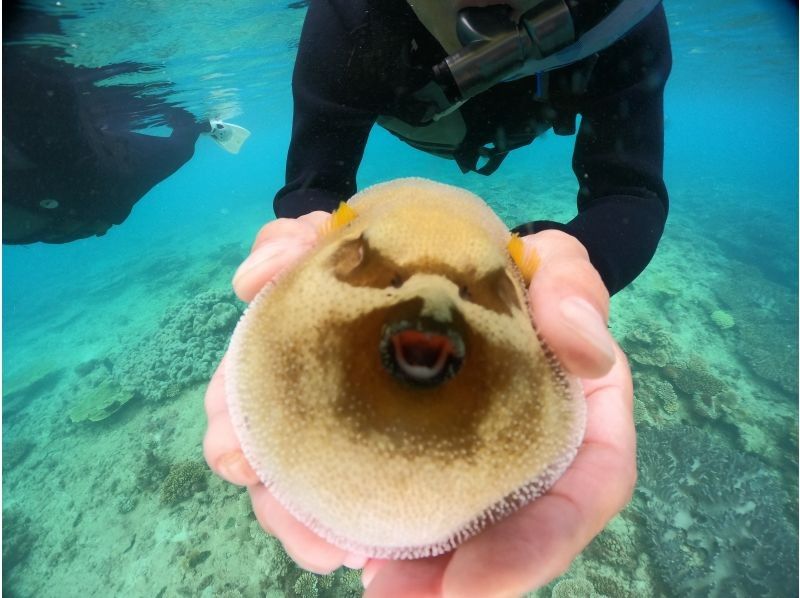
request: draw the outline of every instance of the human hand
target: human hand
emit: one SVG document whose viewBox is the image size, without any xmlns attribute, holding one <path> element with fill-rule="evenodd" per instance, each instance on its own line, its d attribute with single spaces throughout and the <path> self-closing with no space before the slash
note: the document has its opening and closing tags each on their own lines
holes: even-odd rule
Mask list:
<svg viewBox="0 0 800 598">
<path fill-rule="evenodd" d="M 630 498 L 635 480 L 635 439 L 632 416 L 632 390 L 630 372 L 624 357 L 605 328 L 609 297 L 584 248 L 573 238 L 557 231 L 544 231 L 523 239 L 542 259 L 529 295 L 537 328 L 568 370 L 582 379 L 588 404 L 587 432 L 574 463 L 547 494 L 444 556 L 414 561 L 369 561 L 363 577 L 369 585 L 367 596 L 511 596 L 545 584 L 560 573 Z M 219 369 L 212 380 L 206 399 L 209 426 L 205 442 L 206 457 L 213 470 L 230 482 L 248 486 L 256 515 L 263 526 L 281 539 L 288 553 L 303 567 L 321 574 L 343 565 L 361 567 L 367 559 L 350 554 L 320 539 L 288 514 L 265 489 L 244 458 L 230 422 L 224 397 L 223 373 Z M 253 254 L 238 271 L 234 284 L 240 297 L 247 301 L 286 264 L 268 247 L 288 243 L 279 233 L 289 229 L 296 235 L 294 224 L 276 225 L 259 237 Z M 289 255 L 291 263 L 312 245 L 315 234 L 303 237 L 306 249 Z M 298 251 L 298 244 L 287 244 Z"/>
<path fill-rule="evenodd" d="M 587 427 L 583 442 L 572 465 L 546 494 L 475 536 L 450 553 L 438 557 L 413 561 L 369 561 L 362 577 L 368 585 L 366 597 L 481 598 L 516 596 L 544 585 L 565 571 L 574 559 L 631 498 L 636 478 L 635 439 L 632 410 L 633 393 L 631 375 L 626 359 L 606 328 L 610 297 L 584 248 L 574 237 L 552 229 L 522 238 L 525 244 L 536 251 L 541 261 L 529 293 L 533 318 L 543 338 L 569 372 L 581 378 L 587 403 Z"/>
<path fill-rule="evenodd" d="M 233 484 L 247 486 L 256 516 L 263 527 L 281 539 L 288 554 L 303 568 L 319 573 L 328 573 L 344 564 L 360 569 L 366 561 L 365 557 L 349 555 L 346 552 L 325 543 L 283 509 L 261 483 L 244 456 L 230 419 L 225 397 L 223 360 L 212 378 L 206 393 L 205 403 L 208 425 L 204 440 L 204 454 L 209 465 L 216 474 Z M 257 234 L 249 256 L 238 268 L 233 279 L 234 290 L 240 299 L 249 303 L 260 290 L 293 265 L 314 246 L 319 236 L 319 231 L 330 217 L 330 213 L 317 211 L 294 219 L 284 218 L 269 222 Z"/>
<path fill-rule="evenodd" d="M 330 217 L 330 212 L 316 211 L 296 218 L 279 218 L 264 225 L 257 234 L 249 255 L 239 267 L 234 275 L 232 284 L 237 295 L 241 300 L 249 303 L 261 289 L 265 285 L 273 281 L 279 274 L 293 265 L 315 245 L 321 229 Z"/>
</svg>

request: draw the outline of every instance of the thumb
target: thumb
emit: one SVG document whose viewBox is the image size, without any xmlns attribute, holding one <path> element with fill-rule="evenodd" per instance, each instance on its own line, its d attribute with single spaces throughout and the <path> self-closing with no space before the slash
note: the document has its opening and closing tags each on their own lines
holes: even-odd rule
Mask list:
<svg viewBox="0 0 800 598">
<path fill-rule="evenodd" d="M 535 251 L 541 261 L 529 289 L 529 297 L 534 324 L 546 343 L 559 359 L 567 371 L 582 378 L 597 378 L 607 373 L 615 362 L 616 356 L 612 337 L 607 328 L 609 308 L 609 294 L 596 269 L 592 266 L 585 248 L 577 239 L 561 231 L 547 230 L 523 238 L 526 249 Z"/>
</svg>

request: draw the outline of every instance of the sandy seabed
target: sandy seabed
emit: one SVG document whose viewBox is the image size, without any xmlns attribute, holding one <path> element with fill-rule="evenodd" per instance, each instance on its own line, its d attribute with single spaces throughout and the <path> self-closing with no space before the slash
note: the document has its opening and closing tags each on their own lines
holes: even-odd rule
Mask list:
<svg viewBox="0 0 800 598">
<path fill-rule="evenodd" d="M 79 284 L 49 291 L 71 298 L 55 310 L 38 296 L 19 313 L 6 314 L 3 405 L 3 595 L 20 597 L 77 596 L 360 596 L 359 573 L 343 569 L 328 577 L 301 572 L 254 520 L 246 492 L 214 477 L 204 465 L 201 446 L 205 420 L 202 404 L 205 386 L 242 308 L 230 290 L 230 276 L 248 250 L 249 237 L 241 242 L 229 238 L 179 247 L 168 237 L 155 241 L 128 263 L 109 259 Z M 636 387 L 635 418 L 639 427 L 640 483 L 633 501 L 557 580 L 536 596 L 788 596 L 796 580 L 797 452 L 797 320 L 796 263 L 781 261 L 775 239 L 794 235 L 789 221 L 786 230 L 767 208 L 752 211 L 749 223 L 730 221 L 706 207 L 691 217 L 674 212 L 658 253 L 646 272 L 613 300 L 611 328 L 630 358 Z M 489 179 L 474 186 L 510 225 L 524 220 L 524 206 L 515 206 L 506 199 L 525 192 L 526 179 L 512 177 L 499 184 Z M 554 219 L 569 217 L 573 182 L 565 178 L 553 188 L 541 216 Z M 771 231 L 767 237 L 746 236 L 760 217 Z M 689 189 L 672 188 L 674 204 L 689 196 Z M 724 512 L 739 513 L 732 522 Z"/>
</svg>

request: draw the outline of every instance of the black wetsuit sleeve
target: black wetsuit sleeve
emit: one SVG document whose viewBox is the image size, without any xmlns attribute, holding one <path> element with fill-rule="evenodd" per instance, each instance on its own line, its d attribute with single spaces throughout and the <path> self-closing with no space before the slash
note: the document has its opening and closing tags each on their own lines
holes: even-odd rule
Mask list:
<svg viewBox="0 0 800 598">
<path fill-rule="evenodd" d="M 331 211 L 356 192 L 356 175 L 370 131 L 378 115 L 364 104 L 364 99 L 369 97 L 369 90 L 363 88 L 363 70 L 357 62 L 363 58 L 359 46 L 359 32 L 329 0 L 314 0 L 309 6 L 302 32 L 292 82 L 294 109 L 292 132 L 286 167 L 286 184 L 275 196 L 273 207 L 277 217 L 295 217 L 317 210 Z"/>
<path fill-rule="evenodd" d="M 559 229 L 573 235 L 586 247 L 592 263 L 598 271 L 610 293 L 618 292 L 639 275 L 652 258 L 663 231 L 668 211 L 668 195 L 663 179 L 663 89 L 671 67 L 671 52 L 663 8 L 659 7 L 627 36 L 602 53 L 594 69 L 588 92 L 577 108 L 582 117 L 573 157 L 573 169 L 579 182 L 578 215 L 565 225 L 543 220 L 516 227 L 516 232 L 527 234 L 546 229 Z"/>
</svg>

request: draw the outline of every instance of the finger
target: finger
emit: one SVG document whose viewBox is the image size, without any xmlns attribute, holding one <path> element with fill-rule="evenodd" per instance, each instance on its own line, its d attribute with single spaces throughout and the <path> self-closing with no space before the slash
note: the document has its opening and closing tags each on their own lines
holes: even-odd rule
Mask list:
<svg viewBox="0 0 800 598">
<path fill-rule="evenodd" d="M 311 227 L 316 235 L 318 236 L 319 232 L 331 217 L 331 213 L 325 211 L 317 210 L 298 217 L 298 220 Z"/>
<path fill-rule="evenodd" d="M 379 571 L 392 561 L 384 559 L 370 559 L 363 568 L 361 579 L 364 588 L 366 589 Z"/>
<path fill-rule="evenodd" d="M 575 558 L 591 540 L 630 499 L 635 481 L 635 435 L 629 397 L 625 384 L 629 377 L 624 360 L 619 360 L 604 381 L 598 381 L 587 399 L 588 423 L 585 441 L 572 465 L 546 495 L 491 527 L 465 544 L 456 551 L 444 575 L 443 595 L 447 597 L 476 598 L 518 595 L 547 583 L 564 572 Z"/>
<path fill-rule="evenodd" d="M 210 468 L 219 476 L 231 483 L 238 485 L 250 485 L 258 483 L 258 477 L 249 464 L 241 450 L 239 441 L 232 426 L 224 396 L 224 367 L 220 365 L 214 375 L 206 392 L 205 406 L 208 419 L 208 424 L 203 443 L 204 456 Z"/>
<path fill-rule="evenodd" d="M 225 378 L 224 371 L 227 355 L 223 358 L 213 374 L 205 393 L 204 402 L 205 411 L 208 418 L 222 412 L 227 411 L 227 406 L 225 402 Z"/>
<path fill-rule="evenodd" d="M 247 302 L 251 301 L 264 286 L 298 261 L 318 240 L 320 232 L 331 217 L 330 213 L 322 211 L 315 211 L 296 218 L 281 218 L 266 224 L 261 228 L 251 249 L 251 254 L 239 267 L 233 277 L 234 290 L 241 299 Z"/>
<path fill-rule="evenodd" d="M 280 237 L 265 242 L 257 249 L 240 265 L 235 274 L 233 280 L 234 289 L 238 297 L 243 301 L 250 302 L 264 286 L 275 279 L 279 274 L 293 265 L 313 247 L 314 242 L 300 241 L 293 237 Z"/>
<path fill-rule="evenodd" d="M 418 598 L 439 598 L 441 594 L 441 585 L 443 573 L 451 555 L 407 561 L 383 561 L 376 574 L 367 569 L 363 578 L 366 586 L 365 598 L 405 598 L 411 596 Z"/>
<path fill-rule="evenodd" d="M 351 558 L 348 552 L 329 543 L 314 533 L 290 514 L 262 484 L 249 488 L 254 511 L 260 525 L 281 540 L 288 555 L 302 568 L 318 574 L 327 574 L 338 568 Z"/>
<path fill-rule="evenodd" d="M 257 234 L 251 249 L 251 253 L 266 242 L 282 237 L 292 237 L 302 241 L 313 242 L 316 232 L 306 221 L 294 218 L 279 218 L 264 224 Z"/>
<path fill-rule="evenodd" d="M 599 378 L 582 380 L 584 392 L 587 398 L 599 396 L 597 392 L 609 386 L 619 389 L 617 395 L 623 403 L 626 413 L 632 414 L 633 402 L 633 386 L 630 366 L 626 356 L 618 344 L 614 341 L 615 362 L 608 374 Z M 606 430 L 609 434 L 607 439 L 610 443 L 615 438 L 614 429 Z"/>
<path fill-rule="evenodd" d="M 568 371 L 582 378 L 592 378 L 601 376 L 608 372 L 614 362 L 615 356 L 613 341 L 606 324 L 609 310 L 609 294 L 596 269 L 591 265 L 585 248 L 573 237 L 559 231 L 547 230 L 523 238 L 526 245 L 539 255 L 540 265 L 533 278 L 529 291 L 529 295 L 534 322 L 540 334 Z"/>
</svg>

